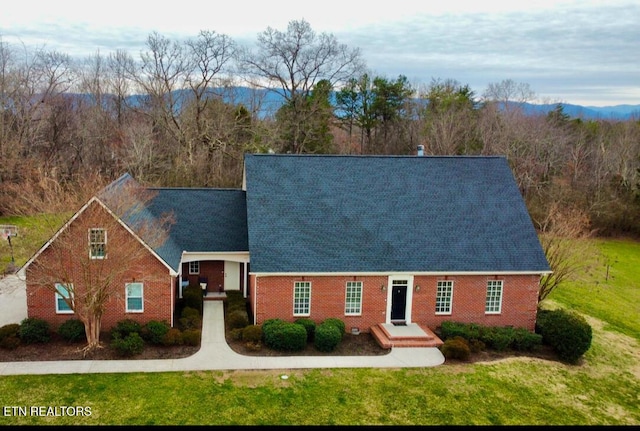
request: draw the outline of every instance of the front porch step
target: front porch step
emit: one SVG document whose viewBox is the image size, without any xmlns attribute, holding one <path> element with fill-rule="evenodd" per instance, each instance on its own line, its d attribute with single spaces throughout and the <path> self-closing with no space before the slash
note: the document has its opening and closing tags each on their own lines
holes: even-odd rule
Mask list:
<svg viewBox="0 0 640 431">
<path fill-rule="evenodd" d="M 223 301 L 227 299 L 227 296 L 225 292 L 208 292 L 204 295 L 203 296 L 203 300 L 207 301 L 216 300 L 221 300 Z"/>
<path fill-rule="evenodd" d="M 387 349 L 395 347 L 437 347 L 443 344 L 442 340 L 438 337 L 428 327 L 423 327 L 416 323 L 412 323 L 405 326 L 396 326 L 389 324 L 378 324 L 370 328 L 371 333 L 375 340 L 382 348 Z"/>
</svg>

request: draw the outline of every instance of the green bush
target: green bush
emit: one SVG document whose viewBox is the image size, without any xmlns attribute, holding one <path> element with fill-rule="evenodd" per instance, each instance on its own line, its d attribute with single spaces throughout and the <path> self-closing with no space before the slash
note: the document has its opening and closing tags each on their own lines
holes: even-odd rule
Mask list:
<svg viewBox="0 0 640 431">
<path fill-rule="evenodd" d="M 326 324 L 330 324 L 336 326 L 339 330 L 342 337 L 344 334 L 346 329 L 346 325 L 345 324 L 341 319 L 337 318 L 327 318 L 321 323 Z"/>
<path fill-rule="evenodd" d="M 540 348 L 542 344 L 542 336 L 539 334 L 531 332 L 523 328 L 516 328 L 514 332 L 514 336 L 512 341 L 511 346 L 514 350 L 527 352 L 531 352 L 536 350 Z"/>
<path fill-rule="evenodd" d="M 561 360 L 571 363 L 574 363 L 590 348 L 592 339 L 592 328 L 581 315 L 574 312 L 561 309 L 555 310 L 542 310 L 538 311 L 536 326 L 536 332 L 542 336 L 543 343 L 548 344 L 558 355 Z"/>
<path fill-rule="evenodd" d="M 135 333 L 139 334 L 141 330 L 141 324 L 136 321 L 132 319 L 124 319 L 117 322 L 115 326 L 110 330 L 111 339 L 122 339 L 126 338 L 129 334 Z"/>
<path fill-rule="evenodd" d="M 265 345 L 275 350 L 284 351 L 299 351 L 304 349 L 307 344 L 307 333 L 304 326 L 289 322 L 280 321 L 278 322 L 269 322 L 266 326 L 263 324 L 262 328 L 264 337 Z"/>
<path fill-rule="evenodd" d="M 151 320 L 144 325 L 141 329 L 140 335 L 142 336 L 143 340 L 151 344 L 158 345 L 162 344 L 165 336 L 169 330 L 170 326 L 167 322 L 161 321 Z"/>
<path fill-rule="evenodd" d="M 162 345 L 167 346 L 175 346 L 183 344 L 182 331 L 176 328 L 170 328 L 165 335 L 162 340 Z"/>
<path fill-rule="evenodd" d="M 487 327 L 481 333 L 481 340 L 492 349 L 498 351 L 503 351 L 510 347 L 516 333 L 512 327 Z"/>
<path fill-rule="evenodd" d="M 111 341 L 111 348 L 113 348 L 119 356 L 126 357 L 131 357 L 141 353 L 144 349 L 144 341 L 140 335 L 136 332 L 132 332 L 123 337 L 117 336 Z"/>
<path fill-rule="evenodd" d="M 197 346 L 200 344 L 201 336 L 201 330 L 199 329 L 194 328 L 183 331 L 182 336 L 183 344 L 190 346 Z"/>
<path fill-rule="evenodd" d="M 315 331 L 314 346 L 317 350 L 324 352 L 330 352 L 334 350 L 343 338 L 343 334 L 337 325 L 324 322 L 318 326 Z"/>
<path fill-rule="evenodd" d="M 453 359 L 466 360 L 470 357 L 471 351 L 466 339 L 460 336 L 455 336 L 444 341 L 443 345 L 440 346 L 440 349 L 445 359 Z"/>
<path fill-rule="evenodd" d="M 189 307 L 197 310 L 201 316 L 203 307 L 203 296 L 202 289 L 199 284 L 191 284 L 183 289 L 183 304 L 185 308 Z"/>
<path fill-rule="evenodd" d="M 179 320 L 179 324 L 182 330 L 201 328 L 202 322 L 201 313 L 196 308 L 190 307 L 184 307 L 181 313 L 181 316 Z"/>
<path fill-rule="evenodd" d="M 50 341 L 51 336 L 49 323 L 39 318 L 26 318 L 20 323 L 19 336 L 21 342 L 26 344 L 39 343 L 44 343 Z"/>
<path fill-rule="evenodd" d="M 0 327 L 0 348 L 11 350 L 17 348 L 21 343 L 19 335 L 20 329 L 20 324 L 12 323 Z"/>
<path fill-rule="evenodd" d="M 259 325 L 248 325 L 242 329 L 242 335 L 241 337 L 242 341 L 248 342 L 257 343 L 261 342 L 262 338 L 262 327 Z"/>
<path fill-rule="evenodd" d="M 226 318 L 227 320 L 227 325 L 229 329 L 238 329 L 246 327 L 249 323 L 247 314 L 245 310 L 236 310 L 231 312 L 230 312 Z"/>
<path fill-rule="evenodd" d="M 11 336 L 19 336 L 20 328 L 20 324 L 16 323 L 11 323 L 13 324 L 7 324 L 1 327 L 0 328 L 0 341 L 6 337 Z"/>
<path fill-rule="evenodd" d="M 76 342 L 86 338 L 85 327 L 83 322 L 78 319 L 68 319 L 59 326 L 57 333 L 65 340 L 69 342 Z"/>
<path fill-rule="evenodd" d="M 311 343 L 314 339 L 314 335 L 316 327 L 316 323 L 311 319 L 307 318 L 300 318 L 294 321 L 294 323 L 304 326 L 307 333 L 307 341 Z"/>
</svg>

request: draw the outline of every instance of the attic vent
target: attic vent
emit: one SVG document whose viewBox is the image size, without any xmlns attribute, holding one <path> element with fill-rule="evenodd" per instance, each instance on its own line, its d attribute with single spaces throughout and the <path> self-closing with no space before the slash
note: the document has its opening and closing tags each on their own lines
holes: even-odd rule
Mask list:
<svg viewBox="0 0 640 431">
<path fill-rule="evenodd" d="M 424 146 L 422 145 L 418 145 L 417 148 L 417 155 L 419 156 L 423 156 L 424 154 Z"/>
</svg>

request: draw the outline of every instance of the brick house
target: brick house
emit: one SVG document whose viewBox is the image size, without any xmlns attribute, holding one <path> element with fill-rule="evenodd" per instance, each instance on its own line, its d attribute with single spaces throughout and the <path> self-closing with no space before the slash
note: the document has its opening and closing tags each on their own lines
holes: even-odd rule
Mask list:
<svg viewBox="0 0 640 431">
<path fill-rule="evenodd" d="M 252 322 L 259 324 L 273 317 L 291 321 L 303 317 L 319 322 L 331 316 L 343 319 L 348 330 L 378 333 L 391 325 L 420 327 L 433 339 L 432 330 L 447 320 L 498 326 L 510 325 L 534 330 L 540 277 L 551 271 L 526 208 L 505 157 L 358 156 L 246 154 L 242 189 L 205 189 L 159 188 L 145 215 L 150 218 L 171 210 L 176 221 L 165 244 L 149 251 L 149 263 L 145 270 L 163 274 L 159 287 L 144 285 L 145 311 L 137 316 L 148 320 L 164 314 L 167 318 L 184 285 L 198 280 L 209 300 L 230 290 L 240 290 L 248 300 Z M 28 313 L 58 322 L 53 295 L 33 294 L 27 265 L 27 285 L 29 301 Z M 127 313 L 114 304 L 110 322 Z M 111 187 L 134 180 L 126 174 Z M 110 253 L 117 253 L 118 244 L 109 241 Z M 33 259 L 41 259 L 47 254 L 42 250 Z M 163 310 L 157 314 L 147 314 L 147 310 Z M 88 206 L 100 204 L 99 197 Z"/>
</svg>

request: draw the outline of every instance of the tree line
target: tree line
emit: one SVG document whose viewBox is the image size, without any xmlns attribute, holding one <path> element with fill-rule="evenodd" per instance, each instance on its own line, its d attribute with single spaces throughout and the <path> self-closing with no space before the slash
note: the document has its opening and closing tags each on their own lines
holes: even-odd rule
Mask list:
<svg viewBox="0 0 640 431">
<path fill-rule="evenodd" d="M 147 186 L 240 187 L 244 152 L 339 154 L 415 154 L 417 145 L 423 145 L 425 155 L 501 155 L 507 158 L 536 225 L 543 231 L 570 212 L 585 229 L 602 234 L 640 234 L 640 121 L 585 120 L 567 116 L 560 105 L 549 114 L 526 114 L 520 106 L 536 98 L 529 85 L 508 79 L 491 84 L 479 95 L 455 79 L 434 79 L 428 83 L 410 83 L 406 76 L 382 77 L 368 69 L 359 49 L 342 44 L 331 34 L 315 32 L 306 20 L 291 21 L 283 31 L 269 27 L 258 35 L 254 48 L 242 47 L 229 37 L 214 31 L 202 31 L 192 39 L 176 41 L 154 32 L 148 36 L 144 50 L 136 57 L 122 50 L 78 60 L 60 52 L 0 43 L 0 215 L 75 210 L 96 190 L 126 172 Z M 277 92 L 284 102 L 269 110 L 264 91 Z M 241 101 L 233 89 L 240 86 L 250 89 Z"/>
</svg>

